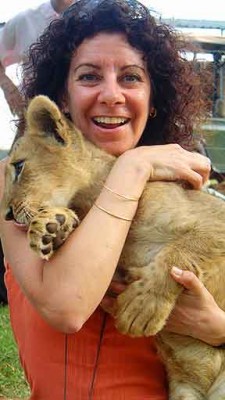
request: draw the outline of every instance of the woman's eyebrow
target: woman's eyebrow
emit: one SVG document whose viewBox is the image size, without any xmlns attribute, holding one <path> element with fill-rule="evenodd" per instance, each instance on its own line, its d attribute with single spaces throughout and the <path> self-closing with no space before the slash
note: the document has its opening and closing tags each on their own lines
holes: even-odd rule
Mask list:
<svg viewBox="0 0 225 400">
<path fill-rule="evenodd" d="M 140 69 L 145 72 L 146 71 L 144 67 L 137 64 L 128 64 L 130 65 L 126 65 L 121 68 L 122 71 L 129 68 L 136 68 Z"/>
<path fill-rule="evenodd" d="M 80 68 L 87 67 L 91 68 L 90 67 L 94 69 L 100 69 L 100 66 L 90 63 L 81 63 L 83 64 L 79 64 L 76 68 L 75 66 L 74 71 L 75 72 Z"/>
<path fill-rule="evenodd" d="M 77 72 L 80 68 L 84 68 L 86 67 L 95 69 L 100 70 L 101 68 L 101 66 L 95 64 L 89 63 L 84 63 L 80 64 L 74 68 L 74 72 Z M 146 70 L 143 66 L 136 64 L 129 64 L 124 66 L 123 66 L 119 69 L 122 71 L 123 71 L 130 68 L 137 68 L 141 70 L 142 72 L 146 72 Z"/>
</svg>

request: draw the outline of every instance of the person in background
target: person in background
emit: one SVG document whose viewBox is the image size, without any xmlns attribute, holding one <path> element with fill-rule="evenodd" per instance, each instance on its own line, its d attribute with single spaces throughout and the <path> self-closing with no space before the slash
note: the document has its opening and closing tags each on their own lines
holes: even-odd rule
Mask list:
<svg viewBox="0 0 225 400">
<path fill-rule="evenodd" d="M 132 338 L 121 334 L 115 328 L 113 318 L 102 310 L 101 305 L 115 301 L 114 297 L 124 289 L 124 282 L 113 278 L 128 232 L 138 206 L 138 202 L 147 181 L 167 180 L 172 181 L 183 179 L 199 190 L 209 177 L 210 163 L 205 156 L 191 152 L 193 125 L 206 111 L 201 83 L 193 68 L 193 64 L 187 61 L 183 55 L 184 44 L 171 28 L 155 20 L 148 9 L 136 0 L 79 0 L 69 7 L 60 18 L 52 22 L 42 35 L 39 43 L 31 47 L 28 62 L 24 65 L 22 87 L 26 104 L 35 96 L 41 94 L 49 96 L 83 133 L 86 138 L 99 147 L 117 157 L 96 202 L 102 209 L 93 206 L 78 227 L 64 244 L 48 262 L 40 259 L 29 247 L 26 232 L 12 221 L 1 221 L 1 234 L 6 260 L 6 280 L 8 291 L 11 320 L 22 364 L 30 386 L 32 400 L 128 400 L 166 400 L 168 396 L 165 372 L 156 351 L 153 337 Z M 177 265 L 171 272 L 172 277 L 186 288 L 167 323 L 168 330 L 186 335 L 191 335 L 212 345 L 219 345 L 225 341 L 225 314 L 193 273 L 181 271 Z M 4 162 L 1 166 L 2 192 L 4 187 Z M 136 200 L 123 202 L 116 193 Z"/>
<path fill-rule="evenodd" d="M 33 9 L 28 9 L 16 15 L 6 23 L 0 30 L 0 61 L 3 67 L 5 68 L 10 65 L 23 61 L 31 44 L 37 41 L 40 35 L 49 24 L 53 20 L 58 17 L 61 12 L 73 2 L 72 0 L 50 0 Z"/>
<path fill-rule="evenodd" d="M 13 115 L 19 115 L 23 108 L 23 103 L 21 94 L 16 86 L 5 73 L 5 68 L 13 64 L 23 62 L 25 58 L 30 45 L 37 41 L 38 38 L 51 21 L 58 17 L 65 9 L 67 7 L 72 4 L 73 0 L 50 0 L 33 9 L 28 9 L 16 15 L 2 26 L 0 29 L 0 86 L 3 91 L 4 95 L 9 106 L 10 110 Z"/>
</svg>

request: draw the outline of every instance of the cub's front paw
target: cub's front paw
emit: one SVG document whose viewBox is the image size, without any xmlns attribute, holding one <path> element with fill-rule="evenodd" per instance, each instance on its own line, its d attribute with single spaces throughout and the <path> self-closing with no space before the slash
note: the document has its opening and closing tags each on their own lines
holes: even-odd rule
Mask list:
<svg viewBox="0 0 225 400">
<path fill-rule="evenodd" d="M 31 248 L 43 259 L 49 260 L 56 250 L 62 245 L 73 230 L 78 226 L 79 220 L 76 214 L 71 210 L 67 208 L 53 208 L 49 209 L 44 209 L 39 212 L 32 220 L 29 227 L 28 234 L 29 239 Z"/>
<path fill-rule="evenodd" d="M 152 336 L 159 332 L 164 326 L 167 318 L 171 311 L 173 305 L 161 294 L 156 292 L 149 283 L 141 280 L 131 283 L 128 288 L 123 293 L 118 296 L 117 301 L 116 326 L 120 332 L 132 336 Z"/>
</svg>

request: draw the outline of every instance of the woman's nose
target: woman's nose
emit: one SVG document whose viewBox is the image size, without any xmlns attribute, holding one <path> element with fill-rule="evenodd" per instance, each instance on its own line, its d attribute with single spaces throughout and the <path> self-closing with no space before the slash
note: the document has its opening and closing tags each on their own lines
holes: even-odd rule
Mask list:
<svg viewBox="0 0 225 400">
<path fill-rule="evenodd" d="M 125 97 L 122 89 L 118 82 L 113 80 L 111 80 L 107 82 L 103 82 L 100 89 L 99 97 L 98 99 L 100 103 L 108 105 L 124 104 L 125 102 Z"/>
</svg>

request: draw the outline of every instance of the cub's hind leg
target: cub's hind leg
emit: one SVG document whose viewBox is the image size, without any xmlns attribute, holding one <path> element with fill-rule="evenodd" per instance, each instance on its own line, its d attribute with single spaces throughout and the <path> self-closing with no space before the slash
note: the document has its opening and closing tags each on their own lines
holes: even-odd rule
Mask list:
<svg viewBox="0 0 225 400">
<path fill-rule="evenodd" d="M 223 370 L 223 355 L 222 351 L 201 341 L 188 336 L 178 335 L 164 330 L 157 335 L 156 342 L 159 354 L 166 367 L 168 376 L 170 399 L 173 400 L 188 399 L 191 395 L 190 399 L 224 400 L 225 397 L 219 397 L 219 391 L 217 388 L 224 386 L 224 374 L 222 379 L 221 371 Z M 214 387 L 216 395 L 211 398 L 209 394 L 213 391 Z M 219 382 L 219 377 L 221 377 Z"/>
<path fill-rule="evenodd" d="M 210 389 L 208 393 L 208 400 L 224 400 L 225 398 L 225 369 L 224 367 L 224 371 L 220 373 L 220 374 Z M 225 350 L 220 350 L 223 351 L 225 354 Z"/>
<path fill-rule="evenodd" d="M 79 220 L 75 212 L 70 209 L 66 208 L 58 207 L 52 208 L 44 208 L 39 211 L 32 220 L 30 224 L 28 232 L 28 236 L 30 243 L 31 248 L 43 259 L 49 260 L 54 253 L 65 241 L 70 234 L 79 224 Z"/>
</svg>

